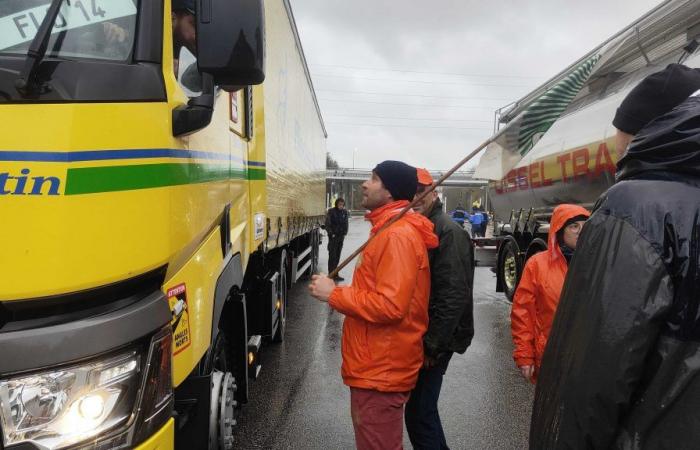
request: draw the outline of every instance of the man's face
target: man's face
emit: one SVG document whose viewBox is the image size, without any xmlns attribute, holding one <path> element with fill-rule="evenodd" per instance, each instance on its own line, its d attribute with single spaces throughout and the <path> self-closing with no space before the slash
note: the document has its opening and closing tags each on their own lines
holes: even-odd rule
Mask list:
<svg viewBox="0 0 700 450">
<path fill-rule="evenodd" d="M 187 48 L 193 55 L 196 55 L 196 28 L 194 15 L 183 11 L 176 11 L 171 13 L 172 23 L 174 44 L 176 48 L 183 46 Z"/>
<path fill-rule="evenodd" d="M 425 216 L 427 216 L 432 208 L 432 206 L 437 198 L 437 192 L 433 190 L 432 192 L 427 195 L 420 201 L 414 205 L 413 209 L 417 212 Z M 418 197 L 424 193 L 430 186 L 420 185 L 419 183 L 417 192 L 415 197 Z"/>
<path fill-rule="evenodd" d="M 626 152 L 628 146 L 634 137 L 635 136 L 617 129 L 615 139 L 615 146 L 616 144 L 615 150 L 619 160 L 623 157 Z"/>
<path fill-rule="evenodd" d="M 369 210 L 373 210 L 389 203 L 393 200 L 392 196 L 384 186 L 380 178 L 373 172 L 371 178 L 362 184 L 362 206 Z"/>
<path fill-rule="evenodd" d="M 342 202 L 338 202 L 336 206 L 339 210 L 343 210 L 345 207 L 345 203 L 341 201 Z"/>
</svg>

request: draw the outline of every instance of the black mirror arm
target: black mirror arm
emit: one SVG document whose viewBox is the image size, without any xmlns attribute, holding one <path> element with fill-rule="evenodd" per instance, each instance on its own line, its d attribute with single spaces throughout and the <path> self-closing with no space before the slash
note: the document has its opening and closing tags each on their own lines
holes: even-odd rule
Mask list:
<svg viewBox="0 0 700 450">
<path fill-rule="evenodd" d="M 197 107 L 208 108 L 212 110 L 214 109 L 215 93 L 215 84 L 214 77 L 210 74 L 206 73 L 202 73 L 202 92 L 199 96 L 191 98 L 188 102 L 188 106 Z"/>
</svg>

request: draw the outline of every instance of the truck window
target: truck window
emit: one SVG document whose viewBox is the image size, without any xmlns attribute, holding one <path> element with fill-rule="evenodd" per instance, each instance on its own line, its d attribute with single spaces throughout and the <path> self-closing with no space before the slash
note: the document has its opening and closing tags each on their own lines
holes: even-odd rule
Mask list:
<svg viewBox="0 0 700 450">
<path fill-rule="evenodd" d="M 117 61 L 125 61 L 130 57 L 134 41 L 137 12 L 136 0 L 65 0 L 53 29 L 46 56 L 62 58 L 84 58 Z M 30 44 L 44 18 L 50 4 L 50 0 L 0 0 L 0 54 L 15 55 L 26 55 Z"/>
<path fill-rule="evenodd" d="M 17 88 L 18 77 L 26 66 L 29 48 L 51 4 L 51 0 L 0 0 L 0 103 L 120 102 L 141 101 L 166 101 L 166 94 L 160 59 L 152 56 L 162 48 L 162 32 L 148 33 L 147 30 L 159 30 L 163 22 L 163 7 L 153 7 L 159 3 L 141 0 L 63 0 L 49 38 L 47 50 L 34 75 L 36 85 L 30 94 Z"/>
</svg>

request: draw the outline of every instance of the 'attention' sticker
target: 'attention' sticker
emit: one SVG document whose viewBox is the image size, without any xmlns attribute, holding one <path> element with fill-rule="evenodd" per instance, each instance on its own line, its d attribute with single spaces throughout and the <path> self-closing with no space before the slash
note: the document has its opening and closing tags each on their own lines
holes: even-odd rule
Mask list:
<svg viewBox="0 0 700 450">
<path fill-rule="evenodd" d="M 173 344 L 173 355 L 176 355 L 186 349 L 191 343 L 191 337 L 186 288 L 184 283 L 167 290 L 168 303 L 172 313 L 171 327 L 172 325 L 174 339 Z"/>
</svg>

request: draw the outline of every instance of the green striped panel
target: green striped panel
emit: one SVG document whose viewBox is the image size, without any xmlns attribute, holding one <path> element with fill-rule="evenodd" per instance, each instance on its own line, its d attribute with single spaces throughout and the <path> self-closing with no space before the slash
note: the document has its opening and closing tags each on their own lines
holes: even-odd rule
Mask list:
<svg viewBox="0 0 700 450">
<path fill-rule="evenodd" d="M 525 111 L 519 128 L 517 142 L 518 152 L 523 156 L 529 152 L 535 144 L 534 137 L 538 134 L 546 132 L 563 113 L 580 91 L 591 74 L 601 55 L 595 55 L 579 66 L 576 70 L 547 91 Z"/>
<path fill-rule="evenodd" d="M 264 180 L 266 175 L 265 169 L 254 168 L 244 169 L 230 169 L 226 166 L 202 164 L 188 164 L 167 163 L 159 164 L 95 167 L 68 169 L 67 176 L 65 195 L 73 195 L 132 190 L 221 181 L 232 179 Z"/>
</svg>

